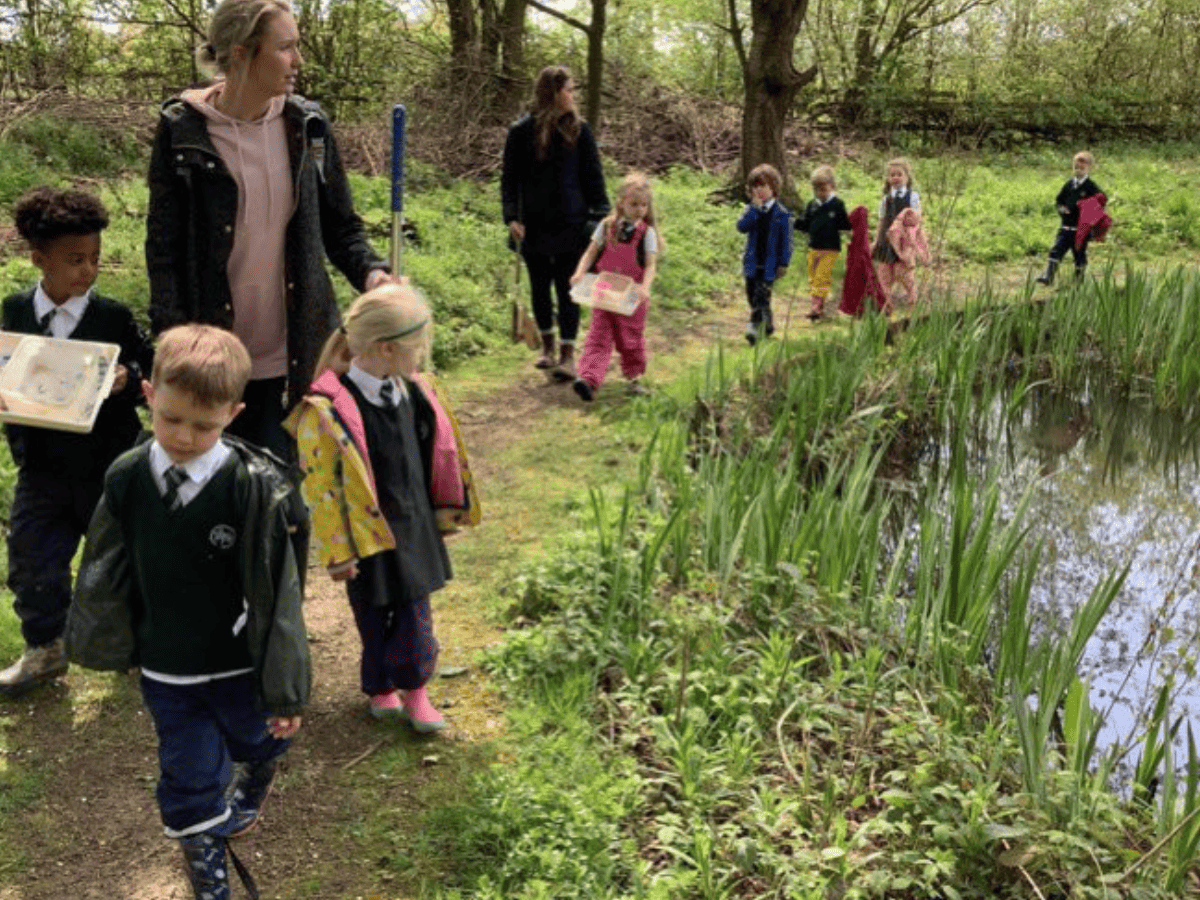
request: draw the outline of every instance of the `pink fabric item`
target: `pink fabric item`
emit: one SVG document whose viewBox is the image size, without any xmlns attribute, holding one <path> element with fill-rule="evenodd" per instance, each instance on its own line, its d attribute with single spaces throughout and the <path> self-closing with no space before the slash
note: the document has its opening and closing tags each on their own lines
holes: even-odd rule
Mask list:
<svg viewBox="0 0 1200 900">
<path fill-rule="evenodd" d="M 919 261 L 928 266 L 930 259 L 927 241 L 922 226 L 920 212 L 910 207 L 901 211 L 889 228 L 887 234 L 888 239 L 900 260 L 909 270 Z"/>
<path fill-rule="evenodd" d="M 283 115 L 286 96 L 273 97 L 264 116 L 250 123 L 224 115 L 215 105 L 225 86 L 224 80 L 210 86 L 186 91 L 181 98 L 205 117 L 210 138 L 238 189 L 238 207 L 227 271 L 233 307 L 233 331 L 246 346 L 252 360 L 252 379 L 280 377 L 288 373 L 285 268 L 285 241 L 287 225 L 293 211 L 293 183 Z"/>
<path fill-rule="evenodd" d="M 331 401 L 335 412 L 347 429 L 366 467 L 370 482 L 371 493 L 377 495 L 376 486 L 365 435 L 365 428 L 361 413 L 353 397 L 341 382 L 339 374 L 331 370 L 326 370 L 311 385 L 310 391 L 328 397 Z"/>
<path fill-rule="evenodd" d="M 419 373 L 413 373 L 412 383 L 420 389 L 434 411 L 435 419 L 435 429 L 430 467 L 430 490 L 435 508 L 453 507 L 461 509 L 466 505 L 465 492 L 457 446 L 449 416 L 432 389 Z"/>
<path fill-rule="evenodd" d="M 579 376 L 594 389 L 599 387 L 606 378 L 613 348 L 619 353 L 622 374 L 628 378 L 640 377 L 646 370 L 646 359 L 644 330 L 648 311 L 648 301 L 642 300 L 631 315 L 627 316 L 601 309 L 594 309 L 579 366 Z"/>
<path fill-rule="evenodd" d="M 899 284 L 905 293 L 906 303 L 913 304 L 917 299 L 916 288 L 915 267 L 907 265 L 902 262 L 890 263 L 875 262 L 876 273 L 882 289 L 888 297 L 892 296 L 895 285 Z"/>
<path fill-rule="evenodd" d="M 839 309 L 842 313 L 858 317 L 863 314 L 864 297 L 873 297 L 877 307 L 882 310 L 888 299 L 879 283 L 872 263 L 868 230 L 868 212 L 866 206 L 859 206 L 848 214 L 853 228 L 847 254 L 847 263 Z"/>
<path fill-rule="evenodd" d="M 1076 250 L 1082 249 L 1085 241 L 1090 238 L 1098 242 L 1103 241 L 1112 224 L 1112 219 L 1105 209 L 1107 199 L 1105 194 L 1101 193 L 1084 199 L 1079 202 L 1079 217 L 1075 240 L 1075 246 Z"/>
<path fill-rule="evenodd" d="M 441 715 L 429 700 L 425 686 L 407 691 L 402 704 L 408 715 L 411 724 L 420 731 L 426 731 L 437 730 L 444 727 L 444 721 Z"/>
<path fill-rule="evenodd" d="M 614 347 L 619 355 L 623 374 L 628 378 L 638 377 L 646 372 L 646 355 L 644 329 L 648 311 L 648 301 L 642 300 L 629 316 L 594 308 L 578 368 L 579 377 L 596 389 L 605 381 Z M 643 221 L 638 223 L 630 242 L 618 242 L 615 237 L 615 227 L 610 228 L 606 243 L 597 263 L 598 271 L 626 275 L 640 285 L 646 272 L 637 262 L 637 248 L 649 226 Z"/>
</svg>

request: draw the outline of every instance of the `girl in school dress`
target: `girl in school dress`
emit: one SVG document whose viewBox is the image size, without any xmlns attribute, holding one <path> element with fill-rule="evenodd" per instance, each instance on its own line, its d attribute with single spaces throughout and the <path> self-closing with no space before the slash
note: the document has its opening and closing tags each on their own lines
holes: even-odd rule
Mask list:
<svg viewBox="0 0 1200 900">
<path fill-rule="evenodd" d="M 411 287 L 390 284 L 360 296 L 346 313 L 344 325 L 327 340 L 311 390 L 287 423 L 297 439 L 300 463 L 307 474 L 301 489 L 312 511 L 313 543 L 333 580 L 344 582 L 362 643 L 361 684 L 374 718 L 405 720 L 419 733 L 441 730 L 446 723 L 427 695 L 426 685 L 436 672 L 439 647 L 433 629 L 430 595 L 448 581 L 452 572 L 441 532 L 479 521 L 479 510 L 458 429 L 432 381 L 415 374 L 428 353 L 431 326 L 429 308 Z"/>
</svg>

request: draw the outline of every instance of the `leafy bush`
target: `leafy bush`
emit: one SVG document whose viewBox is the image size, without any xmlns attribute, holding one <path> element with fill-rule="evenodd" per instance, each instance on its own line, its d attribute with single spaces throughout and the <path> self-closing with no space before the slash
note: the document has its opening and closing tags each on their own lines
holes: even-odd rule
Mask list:
<svg viewBox="0 0 1200 900">
<path fill-rule="evenodd" d="M 133 137 L 108 128 L 104 129 L 55 115 L 39 114 L 20 119 L 6 133 L 9 141 L 26 149 L 39 164 L 75 175 L 100 176 L 116 174 L 138 165 L 141 155 L 141 149 Z"/>
</svg>

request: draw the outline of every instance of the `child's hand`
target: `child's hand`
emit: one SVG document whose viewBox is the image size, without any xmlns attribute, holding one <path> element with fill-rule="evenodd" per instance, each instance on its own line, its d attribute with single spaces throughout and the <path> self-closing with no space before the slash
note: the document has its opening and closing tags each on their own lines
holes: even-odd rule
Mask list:
<svg viewBox="0 0 1200 900">
<path fill-rule="evenodd" d="M 297 733 L 301 726 L 302 716 L 291 716 L 289 717 L 270 717 L 266 720 L 268 732 L 276 739 L 287 739 Z"/>
<path fill-rule="evenodd" d="M 1059 205 L 1057 208 L 1061 215 L 1070 215 L 1070 210 L 1068 207 Z"/>
<path fill-rule="evenodd" d="M 110 396 L 115 395 L 124 390 L 128 382 L 128 368 L 118 363 L 115 367 L 115 375 L 112 387 L 110 390 Z"/>
<path fill-rule="evenodd" d="M 643 285 L 639 285 L 638 292 L 639 302 L 648 302 L 650 299 L 650 293 L 649 288 Z"/>
<path fill-rule="evenodd" d="M 569 281 L 570 285 L 574 286 L 583 279 L 583 274 L 576 272 L 571 275 Z"/>
<path fill-rule="evenodd" d="M 357 560 L 351 560 L 350 562 L 327 567 L 327 570 L 330 577 L 334 582 L 343 582 L 357 577 L 358 573 Z"/>
</svg>

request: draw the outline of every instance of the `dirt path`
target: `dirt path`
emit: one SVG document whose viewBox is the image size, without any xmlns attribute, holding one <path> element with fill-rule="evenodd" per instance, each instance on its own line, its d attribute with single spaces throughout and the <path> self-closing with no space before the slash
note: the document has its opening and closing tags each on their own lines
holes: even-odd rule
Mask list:
<svg viewBox="0 0 1200 900">
<path fill-rule="evenodd" d="M 499 752 L 504 732 L 504 703 L 479 669 L 480 653 L 502 636 L 495 622 L 505 588 L 529 553 L 563 527 L 565 506 L 583 485 L 580 470 L 593 471 L 595 481 L 611 481 L 630 454 L 606 443 L 607 421 L 626 405 L 617 373 L 597 402 L 585 408 L 567 386 L 550 385 L 521 347 L 474 369 L 491 374 L 456 373 L 448 379 L 482 495 L 486 525 L 451 542 L 456 579 L 435 598 L 435 618 L 445 674 L 430 690 L 451 725 L 442 735 L 422 738 L 370 720 L 357 684 L 358 641 L 342 588 L 312 568 L 306 610 L 317 683 L 300 738 L 290 751 L 260 827 L 236 846 L 269 899 L 376 900 L 409 896 L 395 872 L 406 822 L 426 807 L 453 797 L 455 785 L 471 767 Z M 141 706 L 136 677 L 100 675 L 73 670 L 59 682 L 18 702 L 0 705 L 0 900 L 181 900 L 188 897 L 176 844 L 162 835 L 153 793 L 157 770 L 153 729 Z M 743 311 L 734 302 L 704 316 L 677 313 L 650 323 L 651 382 L 696 361 L 722 338 L 738 346 Z M 397 833 L 394 854 L 362 860 L 363 849 L 388 843 L 378 832 L 378 809 L 387 809 Z"/>
</svg>

